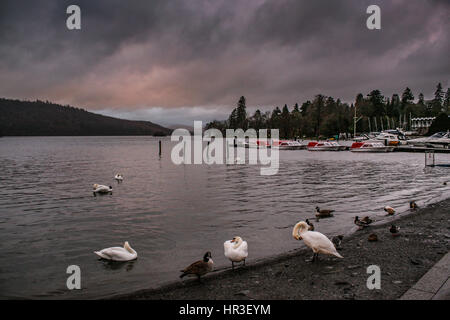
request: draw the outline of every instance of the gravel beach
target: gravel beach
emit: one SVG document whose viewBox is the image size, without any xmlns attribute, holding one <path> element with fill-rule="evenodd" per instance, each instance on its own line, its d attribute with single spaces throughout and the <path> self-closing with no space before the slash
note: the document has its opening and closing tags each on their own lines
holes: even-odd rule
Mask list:
<svg viewBox="0 0 450 320">
<path fill-rule="evenodd" d="M 401 228 L 399 237 L 393 237 L 389 231 L 391 222 L 365 228 L 343 239 L 341 253 L 345 259 L 340 259 L 329 256 L 319 255 L 319 261 L 313 263 L 309 262 L 313 252 L 309 249 L 300 249 L 260 262 L 237 268 L 233 271 L 229 269 L 211 273 L 203 279 L 203 283 L 199 283 L 195 280 L 178 281 L 159 288 L 146 290 L 127 295 L 113 297 L 113 299 L 173 299 L 177 300 L 234 299 L 242 300 L 253 299 L 397 299 L 425 274 L 450 248 L 450 199 L 413 211 L 409 214 L 398 218 L 393 223 Z M 371 265 L 378 265 L 381 270 L 381 289 L 368 290 L 366 284 L 369 275 L 366 268 Z M 373 233 L 377 234 L 379 241 L 369 242 L 368 236 Z M 321 229 L 316 226 L 316 232 Z"/>
</svg>

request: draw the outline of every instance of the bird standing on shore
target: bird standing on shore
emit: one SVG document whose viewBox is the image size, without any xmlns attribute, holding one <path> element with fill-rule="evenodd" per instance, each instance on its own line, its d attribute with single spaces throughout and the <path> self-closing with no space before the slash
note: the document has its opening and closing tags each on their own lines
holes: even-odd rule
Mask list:
<svg viewBox="0 0 450 320">
<path fill-rule="evenodd" d="M 237 263 L 243 261 L 243 265 L 245 266 L 245 260 L 248 256 L 248 246 L 246 241 L 243 241 L 241 237 L 237 236 L 232 239 L 233 240 L 228 240 L 224 242 L 224 254 L 232 263 L 232 268 L 234 271 L 234 265 L 235 261 Z"/>
<path fill-rule="evenodd" d="M 114 261 L 129 261 L 137 259 L 137 252 L 133 249 L 131 247 L 128 242 L 126 240 L 123 247 L 112 247 L 103 249 L 99 251 L 94 251 L 95 254 L 104 259 Z"/>
<path fill-rule="evenodd" d="M 388 206 L 386 206 L 384 207 L 384 211 L 385 211 L 389 214 L 387 215 L 392 215 L 396 212 L 395 211 L 392 207 Z"/>
<path fill-rule="evenodd" d="M 413 209 L 414 210 L 418 208 L 418 207 L 415 201 L 410 201 L 410 209 Z"/>
<path fill-rule="evenodd" d="M 336 251 L 336 249 L 332 242 L 323 234 L 319 232 L 313 231 L 308 231 L 309 226 L 306 222 L 300 221 L 295 225 L 292 233 L 293 237 L 297 240 L 303 240 L 306 245 L 313 250 L 314 256 L 313 254 L 312 263 L 318 259 L 318 254 L 321 253 L 335 256 L 340 258 L 344 258 Z"/>
<path fill-rule="evenodd" d="M 309 226 L 308 229 L 310 231 L 314 231 L 314 227 L 313 223 L 310 222 L 309 219 L 306 219 L 305 221 L 308 225 Z"/>
<path fill-rule="evenodd" d="M 333 215 L 332 213 L 336 210 L 323 209 L 321 210 L 317 205 L 316 209 L 316 213 L 315 214 L 316 218 L 320 218 L 333 217 Z"/>
<path fill-rule="evenodd" d="M 393 237 L 396 237 L 400 235 L 400 231 L 399 233 L 400 227 L 394 225 L 390 225 L 392 226 L 389 229 L 389 230 Z"/>
<path fill-rule="evenodd" d="M 334 236 L 332 239 L 332 243 L 333 243 L 336 249 L 336 250 L 340 250 L 342 249 L 341 244 L 344 236 L 342 235 L 337 235 L 339 236 Z"/>
<path fill-rule="evenodd" d="M 212 271 L 214 267 L 214 263 L 212 259 L 211 258 L 211 252 L 207 251 L 209 252 L 206 252 L 202 260 L 197 261 L 193 263 L 184 269 L 179 272 L 183 272 L 182 273 L 179 278 L 183 278 L 185 276 L 190 275 L 197 276 L 197 277 L 200 283 L 201 281 L 200 277 Z"/>
</svg>

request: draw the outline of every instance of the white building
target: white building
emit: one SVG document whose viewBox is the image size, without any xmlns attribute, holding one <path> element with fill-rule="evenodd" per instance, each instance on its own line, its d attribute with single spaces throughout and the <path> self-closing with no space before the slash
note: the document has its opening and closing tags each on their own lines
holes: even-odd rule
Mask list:
<svg viewBox="0 0 450 320">
<path fill-rule="evenodd" d="M 431 125 L 433 121 L 434 121 L 436 117 L 424 117 L 420 118 L 411 118 L 411 129 L 414 130 L 419 130 L 428 129 Z"/>
</svg>

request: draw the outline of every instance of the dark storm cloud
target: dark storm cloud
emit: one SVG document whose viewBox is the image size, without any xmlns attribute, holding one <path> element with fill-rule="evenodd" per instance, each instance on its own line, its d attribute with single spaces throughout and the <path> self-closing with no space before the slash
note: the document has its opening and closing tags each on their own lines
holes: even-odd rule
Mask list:
<svg viewBox="0 0 450 320">
<path fill-rule="evenodd" d="M 403 90 L 406 85 L 429 96 L 439 80 L 447 87 L 450 69 L 448 56 L 449 48 L 450 6 L 447 1 L 409 1 L 403 0 L 381 1 L 300 1 L 296 0 L 256 1 L 172 1 L 168 0 L 136 1 L 6 1 L 0 2 L 0 96 L 47 99 L 86 107 L 90 109 L 117 109 L 128 112 L 137 108 L 160 107 L 216 107 L 233 105 L 240 95 L 245 95 L 251 105 L 265 106 L 301 102 L 321 92 L 349 101 L 358 93 L 377 88 L 387 95 Z M 66 9 L 69 4 L 78 4 L 82 11 L 82 31 L 70 31 L 65 28 Z M 381 30 L 371 31 L 366 28 L 366 9 L 371 3 L 381 6 Z"/>
</svg>

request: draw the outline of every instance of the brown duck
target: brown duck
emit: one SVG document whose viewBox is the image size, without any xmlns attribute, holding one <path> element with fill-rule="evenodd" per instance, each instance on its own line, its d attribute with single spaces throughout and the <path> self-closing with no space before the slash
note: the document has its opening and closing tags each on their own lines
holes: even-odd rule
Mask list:
<svg viewBox="0 0 450 320">
<path fill-rule="evenodd" d="M 316 218 L 320 218 L 333 217 L 333 214 L 332 214 L 335 210 L 322 209 L 322 211 L 317 205 L 316 210 Z"/>
<path fill-rule="evenodd" d="M 400 231 L 399 233 L 400 227 L 393 225 L 392 224 L 389 230 L 393 237 L 396 237 L 400 235 Z"/>
<path fill-rule="evenodd" d="M 395 210 L 391 207 L 390 206 L 386 206 L 382 209 L 388 213 L 388 215 L 392 215 L 395 214 Z"/>
<path fill-rule="evenodd" d="M 183 278 L 183 277 L 188 275 L 197 276 L 198 280 L 201 281 L 200 278 L 203 275 L 207 274 L 207 273 L 212 271 L 213 269 L 214 264 L 212 259 L 211 258 L 211 252 L 207 251 L 209 252 L 206 252 L 202 260 L 197 261 L 193 263 L 184 269 L 179 272 L 183 272 L 182 273 L 179 278 Z"/>
</svg>

